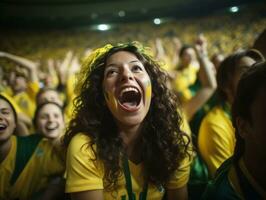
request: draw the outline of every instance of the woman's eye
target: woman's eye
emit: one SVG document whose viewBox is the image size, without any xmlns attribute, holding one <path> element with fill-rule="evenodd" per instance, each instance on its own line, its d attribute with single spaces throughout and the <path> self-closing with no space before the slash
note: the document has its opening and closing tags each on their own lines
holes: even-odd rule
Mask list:
<svg viewBox="0 0 266 200">
<path fill-rule="evenodd" d="M 108 70 L 106 74 L 106 76 L 111 76 L 116 74 L 118 72 L 115 70 Z"/>
<path fill-rule="evenodd" d="M 138 72 L 143 70 L 142 69 L 140 66 L 136 65 L 132 67 L 132 71 L 134 72 Z"/>
<path fill-rule="evenodd" d="M 10 111 L 4 111 L 2 112 L 5 116 L 6 115 L 10 114 Z"/>
</svg>

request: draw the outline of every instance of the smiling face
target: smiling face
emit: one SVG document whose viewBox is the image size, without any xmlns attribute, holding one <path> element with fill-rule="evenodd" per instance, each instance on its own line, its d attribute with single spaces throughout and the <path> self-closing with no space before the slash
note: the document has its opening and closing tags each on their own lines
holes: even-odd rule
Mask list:
<svg viewBox="0 0 266 200">
<path fill-rule="evenodd" d="M 10 104 L 3 99 L 0 99 L 0 143 L 4 141 L 8 140 L 13 133 L 15 129 L 16 125 L 15 116 L 14 112 L 11 107 Z"/>
<path fill-rule="evenodd" d="M 44 105 L 38 113 L 37 118 L 37 128 L 40 133 L 45 137 L 49 139 L 55 139 L 59 137 L 63 132 L 64 128 L 64 123 L 63 114 L 60 108 L 54 104 L 47 103 L 49 104 Z"/>
<path fill-rule="evenodd" d="M 103 90 L 106 102 L 109 109 L 116 120 L 119 127 L 124 126 L 133 126 L 140 125 L 143 121 L 149 110 L 151 101 L 152 91 L 150 78 L 145 68 L 140 60 L 132 53 L 125 51 L 119 51 L 110 56 L 107 60 L 105 69 L 104 74 L 103 86 Z"/>
</svg>

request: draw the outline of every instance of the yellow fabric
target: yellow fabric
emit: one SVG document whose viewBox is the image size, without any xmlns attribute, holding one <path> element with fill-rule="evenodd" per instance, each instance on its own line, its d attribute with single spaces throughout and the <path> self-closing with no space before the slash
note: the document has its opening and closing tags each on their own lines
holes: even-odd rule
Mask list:
<svg viewBox="0 0 266 200">
<path fill-rule="evenodd" d="M 79 134 L 73 137 L 68 148 L 67 154 L 66 169 L 66 192 L 68 193 L 85 191 L 89 190 L 104 189 L 103 178 L 104 173 L 103 164 L 99 161 L 92 161 L 91 159 L 95 158 L 92 149 L 87 146 L 90 142 L 89 137 L 83 134 Z M 190 162 L 185 159 L 178 170 L 171 179 L 167 185 L 167 189 L 174 189 L 183 187 L 188 181 L 189 175 L 189 168 Z M 129 161 L 129 166 L 131 174 L 133 192 L 136 194 L 137 200 L 144 186 L 144 183 L 142 174 L 143 164 L 141 163 L 137 165 Z M 104 190 L 104 196 L 105 200 L 121 199 L 122 196 L 127 196 L 127 192 L 125 186 L 125 181 L 123 174 L 118 181 L 118 192 L 108 192 Z M 148 199 L 158 200 L 161 199 L 164 193 L 164 189 L 149 185 L 148 188 Z"/>
<path fill-rule="evenodd" d="M 55 148 L 53 148 L 51 143 L 47 139 L 43 139 L 38 145 L 34 153 L 26 165 L 16 181 L 13 186 L 10 186 L 10 179 L 13 173 L 15 166 L 16 154 L 17 144 L 15 136 L 11 136 L 12 146 L 10 151 L 6 159 L 1 163 L 0 168 L 0 172 L 1 176 L 0 181 L 0 199 L 14 199 L 18 198 L 21 200 L 28 200 L 33 195 L 39 192 L 47 186 L 49 179 L 53 176 L 58 175 L 62 175 L 64 171 L 64 164 Z"/>
<path fill-rule="evenodd" d="M 15 136 L 11 136 L 11 148 L 7 156 L 0 164 L 0 175 L 1 173 L 0 180 L 0 199 L 3 200 L 8 199 L 10 191 L 9 188 L 9 183 L 15 166 L 15 162 L 17 147 L 17 141 Z"/>
<path fill-rule="evenodd" d="M 19 93 L 13 96 L 14 99 L 17 104 L 18 105 L 19 105 L 21 109 L 26 115 L 32 119 L 33 119 L 35 110 L 36 108 L 35 98 L 39 90 L 39 86 L 38 82 L 31 82 L 33 83 L 28 83 L 28 86 L 26 91 Z"/>
<path fill-rule="evenodd" d="M 76 75 L 74 74 L 72 75 L 71 75 L 67 81 L 66 86 L 66 92 L 67 104 L 64 110 L 64 114 L 66 123 L 67 125 L 70 120 L 71 120 L 74 109 L 74 105 L 73 103 L 76 96 L 74 92 L 74 90 L 76 82 Z"/>
<path fill-rule="evenodd" d="M 21 109 L 20 108 L 12 97 L 8 94 L 4 92 L 1 92 L 0 94 L 6 98 L 11 103 L 15 110 L 17 114 L 22 113 Z"/>
<path fill-rule="evenodd" d="M 185 102 L 189 100 L 192 96 L 191 91 L 190 93 L 189 86 L 193 84 L 194 84 L 197 78 L 198 67 L 197 67 L 193 65 L 189 65 L 189 66 L 181 70 L 178 70 L 176 77 L 174 80 L 173 84 L 173 88 L 178 92 L 181 94 L 181 98 L 182 102 Z"/>
<path fill-rule="evenodd" d="M 160 65 L 162 69 L 166 71 L 170 71 L 173 70 L 172 63 L 172 61 L 170 57 L 169 56 L 165 56 L 161 61 L 160 59 L 161 64 L 160 62 L 161 65 Z"/>
<path fill-rule="evenodd" d="M 178 112 L 181 114 L 182 119 L 181 130 L 185 132 L 186 133 L 191 137 L 192 133 L 188 122 L 187 117 L 183 111 Z"/>
<path fill-rule="evenodd" d="M 76 82 L 76 76 L 77 75 L 73 74 L 72 75 L 71 74 L 67 80 L 66 85 L 66 95 L 67 99 L 72 99 L 74 95 L 74 90 Z"/>
<path fill-rule="evenodd" d="M 5 87 L 4 87 L 2 91 L 0 91 L 10 96 L 12 96 L 13 93 L 11 87 L 9 86 Z"/>
<path fill-rule="evenodd" d="M 210 173 L 213 177 L 215 172 L 224 161 L 233 155 L 235 144 L 235 138 L 234 129 L 230 120 L 224 111 L 220 106 L 216 106 L 205 116 L 201 124 L 199 132 L 198 143 L 199 150 L 202 156 L 208 167 Z"/>
</svg>

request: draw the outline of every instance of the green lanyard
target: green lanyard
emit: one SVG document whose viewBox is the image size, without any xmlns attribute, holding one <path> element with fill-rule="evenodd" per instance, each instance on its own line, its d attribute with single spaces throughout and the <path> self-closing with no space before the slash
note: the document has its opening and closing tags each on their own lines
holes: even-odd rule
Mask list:
<svg viewBox="0 0 266 200">
<path fill-rule="evenodd" d="M 222 107 L 227 117 L 231 122 L 232 120 L 231 111 L 229 103 L 225 102 L 223 104 L 222 102 Z"/>
<path fill-rule="evenodd" d="M 126 187 L 129 199 L 130 200 L 136 200 L 134 194 L 132 190 L 132 184 L 130 171 L 129 166 L 128 160 L 126 156 L 124 156 L 123 161 L 123 168 L 126 181 Z M 147 196 L 148 186 L 147 182 L 145 182 L 143 190 L 140 195 L 140 199 L 138 200 L 146 200 Z"/>
</svg>

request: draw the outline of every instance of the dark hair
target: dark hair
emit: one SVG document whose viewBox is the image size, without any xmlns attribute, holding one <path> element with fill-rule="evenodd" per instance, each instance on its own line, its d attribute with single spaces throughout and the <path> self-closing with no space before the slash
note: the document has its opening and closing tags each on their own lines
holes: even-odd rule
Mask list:
<svg viewBox="0 0 266 200">
<path fill-rule="evenodd" d="M 190 48 L 194 49 L 193 48 L 191 45 L 184 44 L 186 45 L 183 45 L 181 49 L 180 48 L 179 57 L 182 57 L 186 50 Z"/>
<path fill-rule="evenodd" d="M 15 122 L 17 125 L 18 119 L 17 114 L 15 109 L 13 105 L 9 100 L 9 99 L 4 96 L 5 95 L 0 94 L 0 99 L 2 99 L 6 101 L 10 106 L 14 114 Z"/>
<path fill-rule="evenodd" d="M 235 127 L 236 143 L 234 155 L 235 159 L 239 159 L 242 155 L 244 153 L 245 145 L 244 139 L 240 137 L 239 131 L 240 131 L 237 126 L 236 121 L 238 117 L 239 117 L 248 121 L 252 123 L 250 108 L 257 96 L 259 91 L 263 88 L 266 88 L 266 62 L 264 61 L 265 62 L 254 63 L 256 64 L 252 65 L 250 69 L 243 74 L 240 80 L 238 85 L 236 94 L 232 108 L 232 119 L 234 127 Z"/>
<path fill-rule="evenodd" d="M 166 85 L 168 77 L 160 68 L 159 64 L 152 59 L 144 50 L 144 49 L 133 43 L 113 46 L 101 53 L 94 52 L 87 60 L 93 60 L 93 62 L 86 62 L 82 65 L 88 70 L 82 72 L 84 79 L 78 88 L 80 93 L 74 102 L 75 108 L 74 112 L 75 117 L 71 120 L 64 139 L 66 147 L 73 136 L 81 132 L 89 136 L 92 139 L 90 145 L 92 149 L 95 143 L 97 147 L 96 158 L 103 162 L 105 171 L 104 178 L 106 184 L 104 189 L 116 189 L 118 177 L 121 175 L 122 170 L 120 165 L 121 157 L 121 153 L 124 153 L 121 139 L 118 134 L 118 130 L 114 119 L 105 102 L 102 86 L 104 71 L 107 59 L 116 52 L 125 51 L 132 53 L 142 62 L 151 80 L 153 97 L 150 108 L 143 122 L 143 131 L 141 135 L 141 141 L 143 145 L 142 154 L 142 158 L 144 165 L 144 178 L 151 183 L 158 185 L 165 184 L 170 178 L 170 177 L 179 166 L 181 161 L 189 152 L 188 145 L 190 141 L 187 135 L 180 129 L 181 117 L 177 111 L 178 105 L 177 97 L 173 92 L 168 89 Z"/>
<path fill-rule="evenodd" d="M 55 89 L 48 87 L 43 87 L 45 88 L 41 88 L 38 92 L 36 96 L 36 102 L 38 106 L 40 99 L 40 98 L 42 94 L 49 91 L 53 91 L 57 93 L 59 95 L 58 91 Z"/>
<path fill-rule="evenodd" d="M 241 58 L 242 58 L 246 56 L 251 58 L 255 60 L 256 61 L 262 61 L 263 57 L 258 51 L 254 50 L 246 50 L 242 51 L 239 51 L 232 54 L 225 58 L 218 69 L 216 79 L 217 77 L 217 92 L 222 103 L 228 100 L 228 97 L 226 93 L 226 89 L 232 89 L 232 82 L 234 78 L 237 73 L 246 71 L 250 66 L 241 66 L 238 64 Z"/>
<path fill-rule="evenodd" d="M 44 102 L 44 103 L 37 105 L 37 107 L 35 111 L 33 120 L 33 124 L 36 130 L 37 130 L 37 121 L 38 115 L 41 110 L 45 105 L 50 104 L 57 106 L 61 111 L 64 118 L 63 107 L 58 104 L 54 102 Z"/>
</svg>

